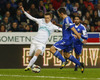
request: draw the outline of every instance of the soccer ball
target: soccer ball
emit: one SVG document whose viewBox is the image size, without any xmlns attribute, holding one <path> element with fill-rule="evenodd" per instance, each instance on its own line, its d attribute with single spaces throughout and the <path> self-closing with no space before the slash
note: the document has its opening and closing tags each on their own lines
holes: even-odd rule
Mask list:
<svg viewBox="0 0 100 80">
<path fill-rule="evenodd" d="M 36 64 L 33 68 L 32 66 L 32 72 L 37 73 L 39 73 L 41 71 L 41 67 L 37 65 Z"/>
</svg>

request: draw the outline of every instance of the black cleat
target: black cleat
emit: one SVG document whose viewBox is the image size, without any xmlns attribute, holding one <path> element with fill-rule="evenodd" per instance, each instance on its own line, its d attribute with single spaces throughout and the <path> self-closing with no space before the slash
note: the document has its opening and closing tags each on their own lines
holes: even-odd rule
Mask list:
<svg viewBox="0 0 100 80">
<path fill-rule="evenodd" d="M 62 64 L 60 68 L 61 69 L 63 69 L 66 65 L 67 63 L 68 65 L 68 61 L 64 62 L 62 62 Z"/>
<path fill-rule="evenodd" d="M 79 63 L 81 64 L 80 67 L 82 74 L 84 71 L 84 63 Z"/>
<path fill-rule="evenodd" d="M 75 67 L 74 71 L 78 71 L 78 69 L 79 68 Z"/>
</svg>

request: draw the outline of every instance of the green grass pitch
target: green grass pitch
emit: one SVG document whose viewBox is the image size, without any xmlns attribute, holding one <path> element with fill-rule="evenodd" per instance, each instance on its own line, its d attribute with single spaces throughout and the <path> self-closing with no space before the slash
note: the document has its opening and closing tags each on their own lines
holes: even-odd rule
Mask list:
<svg viewBox="0 0 100 80">
<path fill-rule="evenodd" d="M 34 73 L 30 71 L 24 71 L 24 69 L 0 69 L 0 80 L 100 80 L 100 68 L 86 68 L 84 73 L 82 74 L 79 68 L 78 71 L 74 71 L 74 69 L 72 68 L 65 68 L 61 70 L 58 68 L 47 68 L 49 69 L 42 68 L 40 73 Z"/>
</svg>

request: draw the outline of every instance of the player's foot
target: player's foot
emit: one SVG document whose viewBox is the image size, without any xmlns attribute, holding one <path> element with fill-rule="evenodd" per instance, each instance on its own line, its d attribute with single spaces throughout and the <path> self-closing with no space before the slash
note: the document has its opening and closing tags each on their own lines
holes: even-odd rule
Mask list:
<svg viewBox="0 0 100 80">
<path fill-rule="evenodd" d="M 74 71 L 78 71 L 78 69 L 79 68 L 75 67 Z"/>
<path fill-rule="evenodd" d="M 81 64 L 80 68 L 82 73 L 84 72 L 84 63 L 79 63 Z"/>
<path fill-rule="evenodd" d="M 26 67 L 25 70 L 26 71 L 31 70 L 31 68 L 30 67 Z"/>
<path fill-rule="evenodd" d="M 68 61 L 64 62 L 62 62 L 62 64 L 60 68 L 61 69 L 63 69 L 66 65 L 67 63 L 68 65 Z"/>
</svg>

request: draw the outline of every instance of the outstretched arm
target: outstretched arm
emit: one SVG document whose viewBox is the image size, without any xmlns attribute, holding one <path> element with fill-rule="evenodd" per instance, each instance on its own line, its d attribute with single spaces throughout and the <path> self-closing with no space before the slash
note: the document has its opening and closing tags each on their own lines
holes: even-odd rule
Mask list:
<svg viewBox="0 0 100 80">
<path fill-rule="evenodd" d="M 58 24 L 54 21 L 52 21 L 53 24 L 62 28 L 62 25 L 60 24 Z"/>
<path fill-rule="evenodd" d="M 62 31 L 62 28 L 57 27 L 59 26 L 53 25 L 54 26 L 54 30 L 57 30 Z"/>
<path fill-rule="evenodd" d="M 20 8 L 29 19 L 33 21 L 38 22 L 38 19 L 33 17 L 25 11 L 23 7 L 21 5 Z"/>
</svg>

